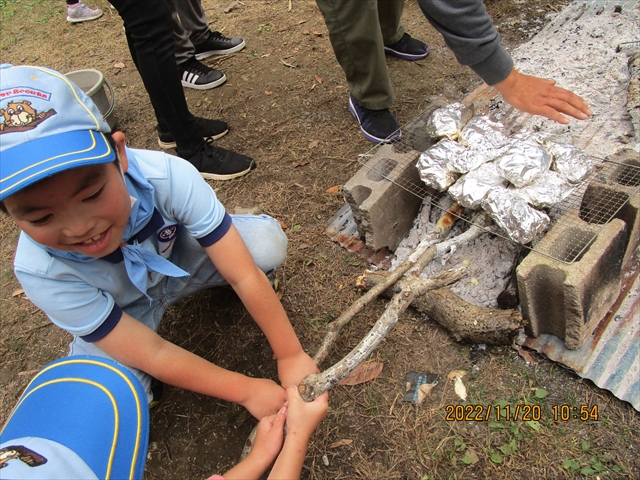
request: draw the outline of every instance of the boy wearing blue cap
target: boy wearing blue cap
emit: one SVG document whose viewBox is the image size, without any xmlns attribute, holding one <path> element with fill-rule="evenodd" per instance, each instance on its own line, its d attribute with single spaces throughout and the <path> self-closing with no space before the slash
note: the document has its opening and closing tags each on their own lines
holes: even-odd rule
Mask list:
<svg viewBox="0 0 640 480">
<path fill-rule="evenodd" d="M 152 398 L 150 388 L 151 376 L 168 384 L 239 403 L 258 419 L 279 412 L 287 398 L 285 388 L 297 384 L 304 376 L 318 370 L 312 359 L 304 352 L 287 317 L 264 272 L 270 272 L 284 261 L 287 240 L 277 221 L 265 215 L 229 215 L 196 169 L 189 162 L 159 152 L 129 149 L 121 132 L 111 134 L 94 103 L 62 74 L 42 67 L 1 65 L 0 76 L 0 205 L 21 229 L 14 264 L 15 273 L 29 299 L 57 325 L 74 335 L 70 354 L 110 358 L 128 367 L 141 381 L 149 402 Z M 167 307 L 199 290 L 227 284 L 232 286 L 269 341 L 277 361 L 281 386 L 270 380 L 251 378 L 219 367 L 161 338 L 155 331 Z"/>
</svg>

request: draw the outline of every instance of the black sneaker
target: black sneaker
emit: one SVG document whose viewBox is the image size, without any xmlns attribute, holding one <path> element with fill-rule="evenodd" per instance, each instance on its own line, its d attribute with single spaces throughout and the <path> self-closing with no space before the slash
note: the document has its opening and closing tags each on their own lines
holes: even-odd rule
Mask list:
<svg viewBox="0 0 640 480">
<path fill-rule="evenodd" d="M 204 90 L 213 88 L 223 84 L 227 79 L 223 73 L 207 66 L 198 61 L 195 57 L 191 57 L 187 61 L 180 65 L 178 65 L 178 69 L 181 76 L 181 81 L 183 86 L 199 90 Z"/>
<path fill-rule="evenodd" d="M 266 275 L 275 293 L 279 293 L 280 291 L 280 283 L 275 273 L 275 271 L 271 271 L 266 274 Z"/>
<path fill-rule="evenodd" d="M 194 46 L 195 48 L 195 59 L 202 60 L 213 55 L 220 55 L 233 53 L 242 50 L 246 44 L 242 38 L 228 38 L 216 31 L 213 32 L 209 31 L 209 37 L 203 42 Z"/>
<path fill-rule="evenodd" d="M 425 58 L 429 53 L 430 49 L 427 44 L 419 40 L 412 38 L 409 34 L 405 33 L 399 41 L 389 46 L 384 46 L 385 53 L 406 60 L 419 60 Z"/>
<path fill-rule="evenodd" d="M 254 160 L 247 156 L 219 147 L 214 146 L 211 139 L 207 139 L 201 146 L 196 154 L 186 159 L 194 165 L 205 179 L 220 180 L 228 180 L 242 176 L 248 173 L 256 166 Z"/>
<path fill-rule="evenodd" d="M 194 117 L 194 119 L 196 126 L 199 130 L 201 136 L 205 139 L 207 138 L 218 139 L 222 137 L 228 133 L 229 127 L 227 123 L 221 120 L 209 119 L 198 117 Z M 159 125 L 155 126 L 158 133 L 158 144 L 163 149 L 171 149 L 177 146 L 173 135 L 169 132 L 162 131 Z"/>
<path fill-rule="evenodd" d="M 367 140 L 376 143 L 389 143 L 397 140 L 401 138 L 400 126 L 395 117 L 388 109 L 378 110 L 371 110 L 359 105 L 351 95 L 348 106 L 350 112 L 359 122 L 361 131 Z"/>
<path fill-rule="evenodd" d="M 162 399 L 164 392 L 164 384 L 160 381 L 153 377 L 152 376 L 151 381 L 150 388 L 152 396 L 152 400 L 149 404 L 149 409 L 153 409 L 159 404 Z"/>
</svg>

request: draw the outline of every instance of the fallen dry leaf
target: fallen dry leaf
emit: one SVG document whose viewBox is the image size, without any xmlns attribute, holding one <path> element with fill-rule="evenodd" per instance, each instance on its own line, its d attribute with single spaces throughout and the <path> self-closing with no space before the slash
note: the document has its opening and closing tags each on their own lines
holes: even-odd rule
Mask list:
<svg viewBox="0 0 640 480">
<path fill-rule="evenodd" d="M 266 90 L 264 91 L 265 95 L 269 96 L 273 94 L 273 92 L 268 90 Z"/>
<path fill-rule="evenodd" d="M 422 404 L 424 400 L 429 394 L 433 388 L 438 384 L 436 383 L 431 383 L 429 384 L 424 384 L 419 387 L 418 388 L 417 404 Z"/>
<path fill-rule="evenodd" d="M 310 149 L 316 148 L 319 144 L 319 140 L 313 140 L 308 146 L 307 148 Z"/>
<path fill-rule="evenodd" d="M 313 31 L 313 34 L 317 36 L 321 36 L 324 34 L 320 31 Z"/>
<path fill-rule="evenodd" d="M 382 362 L 370 361 L 366 361 L 357 366 L 349 375 L 338 383 L 340 385 L 356 385 L 364 383 L 377 378 L 382 372 L 384 365 Z"/>
<path fill-rule="evenodd" d="M 21 288 L 19 289 L 17 289 L 12 292 L 11 296 L 14 297 L 24 294 L 24 290 Z"/>
<path fill-rule="evenodd" d="M 512 348 L 516 350 L 521 358 L 527 363 L 535 363 L 533 358 L 530 353 L 526 350 L 518 346 L 512 346 Z"/>
<path fill-rule="evenodd" d="M 286 224 L 282 221 L 278 219 L 276 220 L 278 221 L 280 225 L 283 230 L 288 228 Z"/>
<path fill-rule="evenodd" d="M 338 447 L 350 445 L 352 442 L 352 440 L 350 439 L 342 439 L 330 445 L 329 448 L 338 448 Z"/>
<path fill-rule="evenodd" d="M 454 390 L 457 395 L 464 401 L 466 401 L 467 397 L 466 387 L 464 385 L 461 379 L 461 377 L 455 377 L 454 384 Z"/>
<path fill-rule="evenodd" d="M 125 64 L 122 62 L 115 62 L 114 65 L 115 68 L 119 68 L 120 69 L 125 68 Z"/>
<path fill-rule="evenodd" d="M 293 165 L 294 169 L 295 168 L 307 165 L 311 162 L 309 161 L 304 161 L 300 162 L 295 162 Z"/>
<path fill-rule="evenodd" d="M 453 370 L 455 371 L 451 371 L 448 375 L 448 379 L 452 381 L 457 377 L 461 377 L 460 378 L 465 376 L 467 372 L 463 370 Z"/>
<path fill-rule="evenodd" d="M 342 189 L 342 185 L 335 185 L 326 190 L 326 193 L 339 193 Z"/>
<path fill-rule="evenodd" d="M 316 75 L 315 78 L 318 83 L 321 84 L 323 83 L 322 78 L 320 76 Z"/>
</svg>

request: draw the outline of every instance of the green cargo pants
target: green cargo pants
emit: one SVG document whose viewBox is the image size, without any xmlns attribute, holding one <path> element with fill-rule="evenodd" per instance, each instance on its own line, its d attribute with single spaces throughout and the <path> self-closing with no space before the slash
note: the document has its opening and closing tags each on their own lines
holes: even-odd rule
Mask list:
<svg viewBox="0 0 640 480">
<path fill-rule="evenodd" d="M 340 65 L 345 73 L 349 91 L 359 105 L 369 109 L 378 110 L 391 107 L 394 100 L 394 94 L 386 63 L 384 45 L 390 45 L 400 40 L 405 32 L 400 20 L 404 5 L 404 0 L 316 0 L 325 20 L 333 50 Z"/>
</svg>

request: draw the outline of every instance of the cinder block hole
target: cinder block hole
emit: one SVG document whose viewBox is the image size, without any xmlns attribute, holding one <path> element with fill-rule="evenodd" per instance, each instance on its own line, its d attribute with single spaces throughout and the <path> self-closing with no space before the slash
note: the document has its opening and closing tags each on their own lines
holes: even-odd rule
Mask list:
<svg viewBox="0 0 640 480">
<path fill-rule="evenodd" d="M 386 158 L 382 158 L 367 172 L 366 177 L 368 180 L 376 182 L 383 180 L 397 167 L 398 163 L 397 161 L 392 159 Z"/>
<path fill-rule="evenodd" d="M 612 180 L 617 183 L 621 185 L 628 186 L 640 186 L 640 161 L 632 160 L 623 161 L 624 165 L 620 165 L 615 172 Z"/>
<path fill-rule="evenodd" d="M 628 200 L 629 196 L 625 193 L 608 189 L 598 185 L 589 185 L 584 195 L 581 203 L 579 216 L 582 220 L 591 224 L 604 224 L 610 221 L 618 211 Z"/>
<path fill-rule="evenodd" d="M 363 202 L 370 196 L 372 192 L 371 188 L 360 185 L 358 185 L 351 190 L 352 197 L 358 206 L 362 205 Z"/>
<path fill-rule="evenodd" d="M 563 260 L 576 262 L 581 260 L 581 259 L 588 250 L 593 242 L 593 233 L 581 230 L 578 228 L 573 227 L 568 229 L 563 236 L 559 239 L 557 244 L 554 248 L 554 256 Z"/>
</svg>

